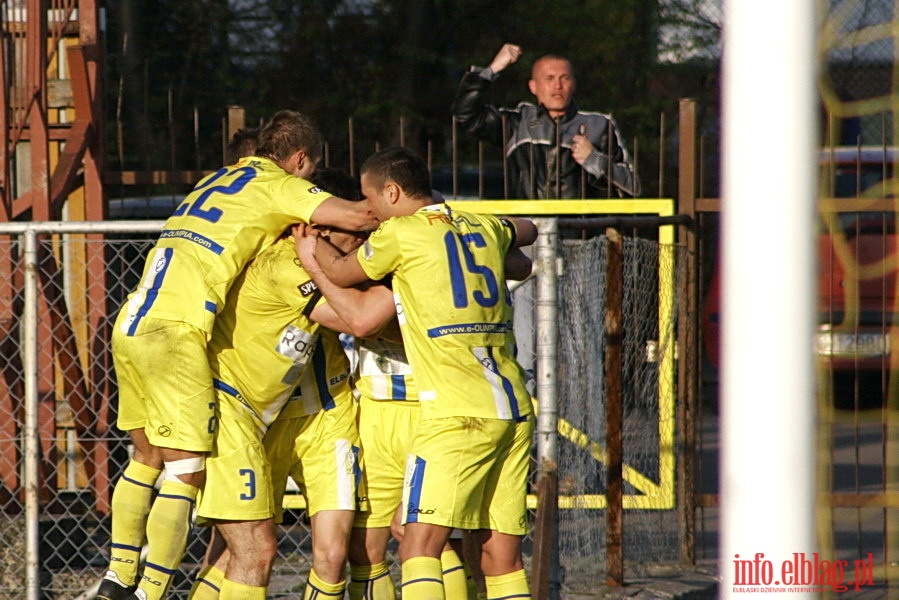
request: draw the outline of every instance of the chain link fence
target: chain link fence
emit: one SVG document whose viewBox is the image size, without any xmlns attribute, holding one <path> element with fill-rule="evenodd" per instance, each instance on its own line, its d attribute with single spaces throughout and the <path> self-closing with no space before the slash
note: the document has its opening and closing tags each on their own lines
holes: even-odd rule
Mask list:
<svg viewBox="0 0 899 600">
<path fill-rule="evenodd" d="M 674 323 L 660 315 L 660 306 L 667 315 L 677 315 L 678 294 L 672 294 L 666 310 L 666 296 L 685 283 L 686 248 L 628 236 L 623 243 L 622 377 L 624 488 L 624 525 L 623 552 L 626 572 L 632 575 L 648 565 L 677 563 L 679 550 L 678 519 L 673 513 L 674 505 L 671 468 L 675 459 L 671 445 L 674 435 L 673 372 L 664 367 L 674 356 L 676 344 Z M 565 590 L 582 594 L 595 590 L 598 581 L 606 580 L 606 528 L 604 495 L 607 487 L 606 448 L 606 395 L 603 369 L 597 365 L 605 354 L 607 341 L 603 315 L 606 306 L 608 237 L 602 235 L 586 241 L 565 240 L 561 252 L 565 265 L 559 288 L 560 307 L 559 398 L 560 431 L 559 478 L 560 509 L 559 514 L 559 560 L 565 572 Z"/>
<path fill-rule="evenodd" d="M 138 283 L 144 259 L 161 223 L 124 221 L 116 223 L 57 223 L 40 232 L 37 225 L 15 224 L 0 230 L 0 254 L 3 258 L 2 380 L 5 421 L 0 430 L 0 598 L 24 598 L 36 575 L 40 598 L 59 600 L 86 600 L 107 567 L 110 529 L 109 508 L 112 487 L 127 462 L 130 448 L 126 434 L 115 428 L 116 384 L 108 349 L 109 327 L 129 291 Z M 602 381 L 605 237 L 582 241 L 565 240 L 559 250 L 566 269 L 560 281 L 560 416 L 561 461 L 560 562 L 568 574 L 564 590 L 584 589 L 596 580 L 597 557 L 604 555 L 603 500 L 605 477 L 602 462 L 604 399 Z M 658 501 L 657 484 L 663 478 L 665 437 L 673 423 L 663 424 L 665 395 L 659 389 L 673 387 L 674 381 L 660 381 L 660 358 L 673 353 L 673 338 L 660 337 L 660 331 L 674 332 L 674 327 L 659 323 L 659 298 L 682 283 L 682 249 L 636 238 L 627 240 L 625 266 L 625 426 L 626 496 L 650 498 L 649 504 L 629 515 L 626 524 L 626 555 L 629 561 L 676 561 L 676 532 L 672 531 L 671 503 Z M 309 522 L 296 496 L 288 496 L 289 508 L 279 529 L 279 550 L 268 597 L 296 597 L 301 591 L 312 560 Z M 171 598 L 186 598 L 205 551 L 209 531 L 197 526 L 191 533 L 187 554 L 173 583 Z M 524 546 L 527 556 L 533 546 L 530 535 Z"/>
</svg>

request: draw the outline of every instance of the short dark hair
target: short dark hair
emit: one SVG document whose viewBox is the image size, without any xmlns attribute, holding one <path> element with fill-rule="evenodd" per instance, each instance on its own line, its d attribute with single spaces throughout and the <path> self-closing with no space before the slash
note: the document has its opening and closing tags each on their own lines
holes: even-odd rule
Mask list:
<svg viewBox="0 0 899 600">
<path fill-rule="evenodd" d="M 358 178 L 352 176 L 342 169 L 331 167 L 317 169 L 310 179 L 311 182 L 324 191 L 334 196 L 349 200 L 359 201 L 364 200 Z"/>
<path fill-rule="evenodd" d="M 236 131 L 227 145 L 225 151 L 225 165 L 235 164 L 241 158 L 245 156 L 251 156 L 256 153 L 260 128 L 258 127 L 245 127 Z"/>
<path fill-rule="evenodd" d="M 559 54 L 549 53 L 541 56 L 532 63 L 531 72 L 531 77 L 533 80 L 534 70 L 539 63 L 548 60 L 554 60 L 563 61 L 568 64 L 571 75 L 573 79 L 576 79 L 576 74 L 574 66 L 568 58 Z"/>
<path fill-rule="evenodd" d="M 431 178 L 427 164 L 418 155 L 404 147 L 391 147 L 376 152 L 363 162 L 360 172 L 376 178 L 381 186 L 388 180 L 392 180 L 400 186 L 407 195 L 414 198 L 431 197 Z"/>
<path fill-rule="evenodd" d="M 323 139 L 318 127 L 311 118 L 301 113 L 290 110 L 281 110 L 273 115 L 271 119 L 264 125 L 259 133 L 258 140 L 257 154 L 271 159 L 278 162 L 285 160 L 298 151 L 303 150 L 314 160 L 320 159 L 322 153 Z"/>
</svg>

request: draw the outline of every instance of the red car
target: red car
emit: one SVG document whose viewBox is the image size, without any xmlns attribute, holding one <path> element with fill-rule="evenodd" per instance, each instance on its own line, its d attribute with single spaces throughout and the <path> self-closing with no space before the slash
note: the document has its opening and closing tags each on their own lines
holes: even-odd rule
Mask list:
<svg viewBox="0 0 899 600">
<path fill-rule="evenodd" d="M 836 147 L 821 152 L 820 233 L 818 240 L 818 327 L 814 347 L 823 376 L 820 380 L 836 406 L 842 408 L 859 408 L 881 405 L 885 397 L 891 397 L 889 376 L 892 357 L 891 347 L 899 344 L 899 337 L 892 341 L 894 318 L 898 311 L 896 281 L 897 262 L 896 221 L 898 215 L 889 185 L 893 161 L 899 159 L 899 153 L 890 148 L 866 147 Z M 702 330 L 705 355 L 705 381 L 716 381 L 720 360 L 720 273 L 717 265 L 702 305 Z"/>
</svg>

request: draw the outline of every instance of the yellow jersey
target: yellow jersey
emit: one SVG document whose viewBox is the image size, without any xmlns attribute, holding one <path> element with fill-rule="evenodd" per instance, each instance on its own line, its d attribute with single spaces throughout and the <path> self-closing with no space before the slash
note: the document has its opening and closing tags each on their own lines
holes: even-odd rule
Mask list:
<svg viewBox="0 0 899 600">
<path fill-rule="evenodd" d="M 371 279 L 380 279 L 392 273 L 395 304 L 406 350 L 418 387 L 423 419 L 464 416 L 522 421 L 532 412 L 523 370 L 514 358 L 511 297 L 505 285 L 504 257 L 514 240 L 515 230 L 511 223 L 492 216 L 453 211 L 444 203 L 421 208 L 412 215 L 392 218 L 381 224 L 358 251 L 357 257 L 362 268 Z"/>
<path fill-rule="evenodd" d="M 403 344 L 380 339 L 356 338 L 356 345 L 359 359 L 358 370 L 355 385 L 362 397 L 374 400 L 403 401 L 418 401 L 418 393 Z"/>
<path fill-rule="evenodd" d="M 201 180 L 167 220 L 156 244 L 147 257 L 140 285 L 128 296 L 124 334 L 132 335 L 142 317 L 149 316 L 159 319 L 186 322 L 210 334 L 216 314 L 222 309 L 230 286 L 247 263 L 259 252 L 273 243 L 291 224 L 310 221 L 312 213 L 330 195 L 309 182 L 288 173 L 271 160 L 259 157 L 244 157 L 236 164 L 220 169 Z"/>
<path fill-rule="evenodd" d="M 280 414 L 287 418 L 311 414 L 333 407 L 344 386 L 347 402 L 352 398 L 349 389 L 349 362 L 340 344 L 337 333 L 324 328 L 309 318 L 310 313 L 324 298 L 306 271 L 302 269 L 296 256 L 293 238 L 285 237 L 259 254 L 238 277 L 216 322 L 207 350 L 215 387 L 239 399 L 264 431 Z"/>
</svg>

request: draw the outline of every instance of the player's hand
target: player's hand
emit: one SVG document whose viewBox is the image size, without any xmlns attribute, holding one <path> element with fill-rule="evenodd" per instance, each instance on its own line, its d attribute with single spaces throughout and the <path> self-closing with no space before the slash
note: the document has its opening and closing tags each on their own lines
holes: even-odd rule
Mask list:
<svg viewBox="0 0 899 600">
<path fill-rule="evenodd" d="M 292 231 L 295 241 L 296 252 L 299 259 L 306 270 L 315 269 L 319 268 L 315 255 L 318 240 L 320 236 L 320 232 L 313 227 L 305 223 L 300 223 L 293 226 Z"/>
<path fill-rule="evenodd" d="M 500 72 L 510 65 L 518 61 L 522 54 L 522 49 L 518 46 L 510 43 L 506 43 L 501 48 L 489 66 L 492 71 L 495 74 Z"/>
<path fill-rule="evenodd" d="M 582 165 L 589 155 L 594 151 L 595 147 L 585 135 L 581 134 L 576 134 L 572 140 L 572 155 L 574 159 L 578 164 Z"/>
</svg>

